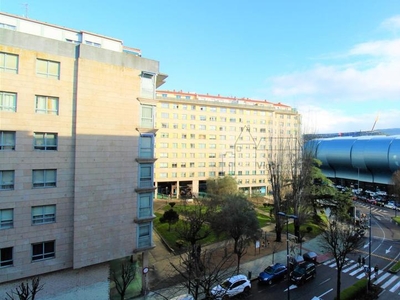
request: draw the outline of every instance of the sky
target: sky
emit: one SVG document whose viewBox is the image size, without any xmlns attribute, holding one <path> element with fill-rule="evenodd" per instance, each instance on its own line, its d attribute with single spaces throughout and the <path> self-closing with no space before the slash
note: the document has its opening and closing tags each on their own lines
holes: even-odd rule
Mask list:
<svg viewBox="0 0 400 300">
<path fill-rule="evenodd" d="M 161 90 L 179 90 L 204 94 L 251 98 L 290 105 L 302 113 L 303 129 L 304 133 L 335 133 L 400 127 L 400 0 L 241 0 L 116 0 L 112 1 L 74 0 L 0 0 L 0 11 L 78 30 L 83 30 L 123 40 L 125 46 L 141 49 L 143 57 L 160 61 L 160 71 L 168 76 Z"/>
</svg>

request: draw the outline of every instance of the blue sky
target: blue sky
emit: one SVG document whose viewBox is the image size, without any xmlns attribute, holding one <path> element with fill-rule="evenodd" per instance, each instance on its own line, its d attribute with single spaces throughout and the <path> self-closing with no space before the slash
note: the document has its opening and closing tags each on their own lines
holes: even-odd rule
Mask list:
<svg viewBox="0 0 400 300">
<path fill-rule="evenodd" d="M 304 132 L 330 133 L 371 129 L 377 119 L 375 130 L 400 126 L 400 0 L 338 0 L 334 1 L 310 0 L 250 0 L 246 1 L 230 0 L 134 0 L 94 1 L 70 0 L 66 1 L 48 0 L 0 0 L 0 11 L 23 16 L 27 13 L 29 18 L 78 30 L 84 30 L 121 39 L 126 46 L 140 48 L 144 57 L 160 61 L 160 71 L 169 75 L 162 89 L 176 90 L 260 99 L 287 104 L 297 108 L 303 116 Z"/>
</svg>

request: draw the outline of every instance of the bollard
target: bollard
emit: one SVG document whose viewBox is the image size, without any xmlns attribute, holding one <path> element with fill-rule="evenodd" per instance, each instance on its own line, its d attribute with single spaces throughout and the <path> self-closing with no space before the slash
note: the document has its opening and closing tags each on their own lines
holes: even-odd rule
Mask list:
<svg viewBox="0 0 400 300">
<path fill-rule="evenodd" d="M 250 271 L 248 271 L 248 280 L 251 280 L 252 272 Z"/>
</svg>

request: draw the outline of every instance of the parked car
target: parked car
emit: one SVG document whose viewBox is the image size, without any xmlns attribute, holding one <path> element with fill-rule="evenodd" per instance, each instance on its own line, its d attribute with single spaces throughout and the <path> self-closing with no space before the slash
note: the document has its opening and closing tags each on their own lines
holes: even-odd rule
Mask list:
<svg viewBox="0 0 400 300">
<path fill-rule="evenodd" d="M 251 288 L 251 283 L 249 279 L 243 274 L 239 274 L 231 277 L 227 279 L 221 284 L 214 287 L 211 291 L 211 295 L 216 299 L 228 299 L 239 294 L 244 293 L 249 293 Z"/>
<path fill-rule="evenodd" d="M 304 262 L 304 260 L 303 256 L 298 255 L 296 256 L 290 256 L 289 259 L 289 272 L 294 270 L 295 267 L 300 263 Z"/>
<path fill-rule="evenodd" d="M 296 266 L 296 268 L 291 272 L 290 276 L 290 280 L 296 284 L 297 285 L 301 285 L 305 283 L 308 279 L 315 278 L 316 274 L 316 266 L 314 263 L 310 262 L 303 262 Z"/>
<path fill-rule="evenodd" d="M 388 203 L 383 206 L 386 208 L 393 209 L 393 210 L 397 209 L 395 205 L 392 203 Z"/>
<path fill-rule="evenodd" d="M 310 252 L 305 253 L 304 252 L 303 257 L 305 261 L 309 261 L 315 263 L 317 262 L 317 259 L 318 255 L 314 252 L 310 251 Z"/>
<path fill-rule="evenodd" d="M 284 264 L 278 263 L 275 264 L 267 267 L 264 271 L 259 274 L 258 279 L 260 283 L 265 283 L 272 284 L 273 281 L 275 281 L 283 279 L 287 273 L 287 268 Z"/>
<path fill-rule="evenodd" d="M 194 300 L 194 297 L 192 295 L 188 294 L 183 294 L 185 295 L 180 295 L 172 298 L 169 300 Z"/>
</svg>

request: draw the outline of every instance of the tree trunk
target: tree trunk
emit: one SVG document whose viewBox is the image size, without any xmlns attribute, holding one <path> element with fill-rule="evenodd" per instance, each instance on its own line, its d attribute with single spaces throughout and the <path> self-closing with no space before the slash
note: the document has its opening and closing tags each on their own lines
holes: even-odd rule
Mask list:
<svg viewBox="0 0 400 300">
<path fill-rule="evenodd" d="M 336 288 L 337 290 L 336 295 L 337 293 L 336 297 L 336 300 L 340 300 L 341 288 L 341 274 L 342 268 L 338 268 L 337 271 L 337 283 Z"/>
</svg>

